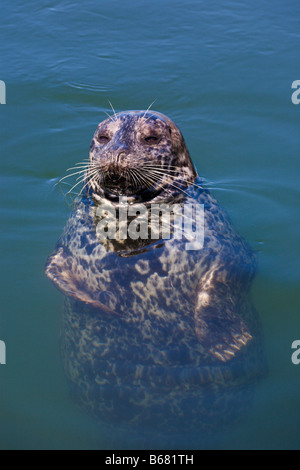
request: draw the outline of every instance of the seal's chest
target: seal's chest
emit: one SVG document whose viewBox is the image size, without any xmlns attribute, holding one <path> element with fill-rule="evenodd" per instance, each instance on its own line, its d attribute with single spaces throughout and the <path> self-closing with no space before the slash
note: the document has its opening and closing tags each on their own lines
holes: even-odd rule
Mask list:
<svg viewBox="0 0 300 470">
<path fill-rule="evenodd" d="M 143 319 L 148 318 L 165 318 L 193 314 L 195 302 L 193 294 L 196 290 L 196 284 L 198 277 L 196 272 L 198 268 L 192 256 L 183 251 L 174 243 L 170 242 L 158 248 L 150 247 L 144 252 L 128 257 L 123 257 L 115 253 L 102 253 L 101 260 L 95 255 L 90 255 L 89 270 L 86 289 L 96 291 L 98 300 L 105 305 L 123 316 Z"/>
</svg>

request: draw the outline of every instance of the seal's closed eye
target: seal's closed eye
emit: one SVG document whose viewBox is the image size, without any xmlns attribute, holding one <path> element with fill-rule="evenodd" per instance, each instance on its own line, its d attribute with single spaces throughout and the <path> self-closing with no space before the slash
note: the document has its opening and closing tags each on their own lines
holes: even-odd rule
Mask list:
<svg viewBox="0 0 300 470">
<path fill-rule="evenodd" d="M 159 141 L 159 137 L 155 136 L 149 136 L 144 138 L 145 142 L 147 142 L 149 144 L 153 144 L 158 142 Z"/>
<path fill-rule="evenodd" d="M 110 138 L 109 136 L 102 134 L 100 134 L 97 138 L 98 142 L 102 143 L 106 143 L 109 142 Z"/>
</svg>

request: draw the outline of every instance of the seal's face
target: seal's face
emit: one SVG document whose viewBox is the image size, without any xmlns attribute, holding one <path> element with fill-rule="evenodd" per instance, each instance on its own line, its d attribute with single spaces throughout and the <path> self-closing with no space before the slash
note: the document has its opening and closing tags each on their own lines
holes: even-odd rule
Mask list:
<svg viewBox="0 0 300 470">
<path fill-rule="evenodd" d="M 194 181 L 196 174 L 183 138 L 178 128 L 170 119 L 158 112 L 142 111 L 129 111 L 119 113 L 100 123 L 97 128 L 92 140 L 90 148 L 89 162 L 85 178 L 85 184 L 92 193 L 113 199 L 120 196 L 132 196 L 147 200 L 160 193 L 172 190 L 173 195 L 177 188 L 185 186 Z"/>
</svg>

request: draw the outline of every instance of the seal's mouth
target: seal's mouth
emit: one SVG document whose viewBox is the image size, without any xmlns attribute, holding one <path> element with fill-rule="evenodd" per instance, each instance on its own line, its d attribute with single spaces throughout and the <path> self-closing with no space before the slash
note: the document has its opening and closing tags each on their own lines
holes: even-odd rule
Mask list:
<svg viewBox="0 0 300 470">
<path fill-rule="evenodd" d="M 132 167 L 128 165 L 124 168 L 117 167 L 114 164 L 107 168 L 99 167 L 88 169 L 86 177 L 86 186 L 89 192 L 98 196 L 107 198 L 114 201 L 121 197 L 129 197 L 133 202 L 148 201 L 154 199 L 158 196 L 173 197 L 175 193 L 179 193 L 186 194 L 185 189 L 188 185 L 190 176 L 184 175 L 181 168 L 159 166 L 153 163 L 144 163 L 146 164 Z"/>
<path fill-rule="evenodd" d="M 105 181 L 101 184 L 101 188 L 106 198 L 115 201 L 122 197 L 127 197 L 133 200 L 138 201 L 147 201 L 152 199 L 158 195 L 163 191 L 162 187 L 154 188 L 156 187 L 141 187 L 143 186 L 136 187 L 128 184 L 128 180 L 121 178 L 123 179 Z"/>
<path fill-rule="evenodd" d="M 124 190 L 129 189 L 129 183 L 126 177 L 118 174 L 109 174 L 103 178 L 101 186 L 109 191 L 116 192 Z"/>
<path fill-rule="evenodd" d="M 150 181 L 139 174 L 135 169 L 128 168 L 121 173 L 111 171 L 102 173 L 99 188 L 104 192 L 106 197 L 110 199 L 122 196 L 135 197 L 140 200 L 145 199 L 150 199 L 161 192 L 163 189 L 160 176 L 156 181 Z"/>
</svg>

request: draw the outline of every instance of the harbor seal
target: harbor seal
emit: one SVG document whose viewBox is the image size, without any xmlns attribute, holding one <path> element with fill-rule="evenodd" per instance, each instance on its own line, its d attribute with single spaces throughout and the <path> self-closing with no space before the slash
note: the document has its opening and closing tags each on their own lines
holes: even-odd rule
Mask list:
<svg viewBox="0 0 300 470">
<path fill-rule="evenodd" d="M 46 265 L 46 274 L 65 295 L 61 346 L 64 368 L 73 397 L 95 416 L 109 423 L 160 430 L 209 430 L 237 419 L 245 413 L 252 393 L 252 385 L 264 372 L 262 338 L 259 320 L 250 298 L 250 289 L 256 270 L 255 255 L 244 239 L 237 233 L 227 215 L 203 184 L 193 164 L 180 129 L 167 117 L 155 111 L 129 111 L 115 114 L 99 124 L 92 139 L 87 167 L 82 168 L 82 190 L 64 231 Z M 188 230 L 177 231 L 178 213 L 187 207 Z M 165 219 L 158 213 L 155 224 L 149 215 L 154 208 L 172 209 Z M 203 210 L 200 228 L 192 212 L 197 205 Z M 196 238 L 200 230 L 204 236 Z"/>
</svg>

